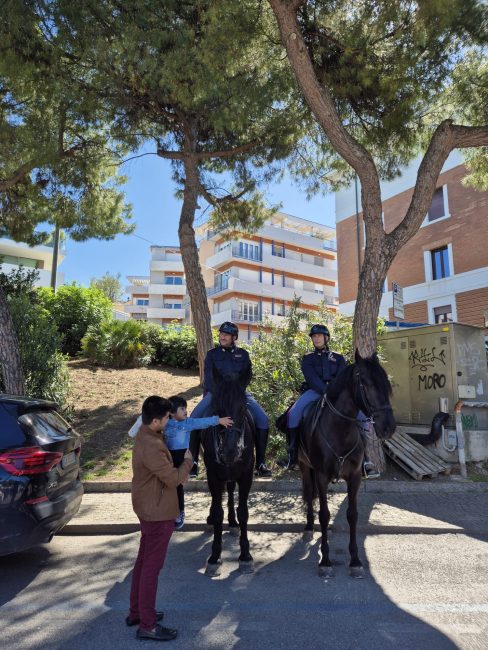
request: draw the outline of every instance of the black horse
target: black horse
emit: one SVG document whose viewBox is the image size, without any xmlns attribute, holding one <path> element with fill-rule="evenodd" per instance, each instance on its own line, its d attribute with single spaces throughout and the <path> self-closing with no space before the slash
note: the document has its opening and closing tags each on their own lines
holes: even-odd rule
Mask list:
<svg viewBox="0 0 488 650">
<path fill-rule="evenodd" d="M 307 521 L 303 537 L 306 542 L 313 538 L 314 521 L 313 502 L 318 494 L 320 504 L 319 519 L 322 533 L 319 575 L 330 578 L 333 574 L 327 537 L 330 514 L 327 501 L 328 484 L 342 478 L 346 481 L 348 498 L 347 518 L 350 531 L 349 545 L 350 559 L 350 572 L 353 577 L 362 577 L 364 573 L 358 554 L 356 531 L 358 515 L 357 506 L 357 497 L 362 478 L 362 469 L 365 447 L 360 431 L 360 425 L 356 419 L 357 413 L 361 410 L 373 424 L 379 438 L 387 438 L 393 435 L 396 425 L 390 403 L 391 387 L 385 371 L 380 365 L 377 355 L 363 360 L 356 351 L 355 363 L 345 368 L 328 386 L 327 391 L 316 409 L 312 409 L 303 423 L 299 457 L 303 488 L 303 495 L 307 508 Z"/>
<path fill-rule="evenodd" d="M 213 526 L 213 537 L 212 552 L 207 562 L 206 575 L 219 576 L 221 561 L 223 521 L 224 513 L 222 503 L 223 494 L 228 492 L 229 500 L 228 505 L 230 530 L 238 524 L 240 531 L 240 546 L 239 567 L 242 573 L 253 573 L 253 559 L 250 553 L 247 530 L 248 516 L 248 497 L 252 485 L 254 462 L 254 426 L 246 407 L 246 388 L 251 378 L 250 371 L 238 377 L 223 377 L 214 369 L 214 388 L 212 392 L 212 413 L 221 417 L 230 416 L 233 420 L 232 428 L 211 427 L 203 431 L 202 440 L 208 484 L 212 499 L 209 518 L 207 522 Z M 236 521 L 234 506 L 234 489 L 236 482 L 239 487 L 237 513 Z"/>
</svg>

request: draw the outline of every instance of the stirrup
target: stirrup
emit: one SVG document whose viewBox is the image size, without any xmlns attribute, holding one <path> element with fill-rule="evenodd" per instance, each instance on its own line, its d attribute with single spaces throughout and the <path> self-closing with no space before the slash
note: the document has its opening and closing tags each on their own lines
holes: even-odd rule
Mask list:
<svg viewBox="0 0 488 650">
<path fill-rule="evenodd" d="M 267 467 L 265 463 L 261 463 L 256 469 L 256 473 L 258 477 L 265 477 L 267 478 L 272 476 L 272 474 L 271 470 Z"/>
<path fill-rule="evenodd" d="M 366 479 L 373 479 L 380 478 L 381 475 L 379 471 L 374 464 L 370 461 L 365 461 L 363 464 L 363 477 Z"/>
</svg>

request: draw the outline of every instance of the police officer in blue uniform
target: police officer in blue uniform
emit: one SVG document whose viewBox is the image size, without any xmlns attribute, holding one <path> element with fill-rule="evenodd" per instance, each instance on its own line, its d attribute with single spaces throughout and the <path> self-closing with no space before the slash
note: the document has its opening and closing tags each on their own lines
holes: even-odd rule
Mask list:
<svg viewBox="0 0 488 650">
<path fill-rule="evenodd" d="M 330 351 L 328 344 L 330 337 L 330 332 L 324 324 L 316 324 L 311 327 L 309 334 L 315 347 L 313 351 L 304 355 L 302 359 L 301 368 L 308 388 L 288 411 L 287 421 L 288 437 L 288 459 L 287 468 L 292 469 L 297 461 L 298 445 L 301 421 L 306 407 L 313 402 L 321 398 L 326 391 L 328 383 L 338 375 L 347 365 L 344 357 L 339 353 Z M 365 478 L 377 478 L 379 474 L 376 468 L 365 455 L 364 468 Z M 366 418 L 360 411 L 358 417 L 359 423 Z M 365 433 L 363 425 L 360 430 Z"/>
<path fill-rule="evenodd" d="M 311 327 L 309 334 L 314 345 L 314 350 L 304 355 L 302 359 L 301 368 L 308 388 L 298 399 L 288 412 L 287 420 L 288 438 L 288 459 L 287 468 L 292 469 L 297 461 L 299 430 L 300 424 L 305 410 L 308 405 L 320 399 L 326 390 L 328 382 L 339 374 L 346 366 L 346 362 L 343 356 L 329 350 L 328 343 L 330 336 L 328 328 L 322 324 L 316 324 Z"/>
<path fill-rule="evenodd" d="M 208 351 L 204 364 L 204 388 L 206 392 L 204 397 L 192 412 L 191 417 L 196 418 L 205 417 L 209 414 L 212 400 L 213 372 L 214 367 L 222 376 L 239 375 L 252 368 L 251 360 L 247 351 L 234 345 L 238 335 L 238 328 L 234 323 L 224 322 L 219 329 L 219 346 Z M 256 449 L 256 467 L 257 475 L 261 477 L 271 477 L 271 472 L 264 463 L 269 431 L 269 424 L 267 415 L 250 393 L 246 393 L 246 403 L 255 423 L 256 433 L 255 445 Z M 195 461 L 190 476 L 196 476 L 198 472 L 197 459 L 200 441 L 198 432 L 193 432 L 191 437 L 190 448 L 194 456 Z"/>
</svg>

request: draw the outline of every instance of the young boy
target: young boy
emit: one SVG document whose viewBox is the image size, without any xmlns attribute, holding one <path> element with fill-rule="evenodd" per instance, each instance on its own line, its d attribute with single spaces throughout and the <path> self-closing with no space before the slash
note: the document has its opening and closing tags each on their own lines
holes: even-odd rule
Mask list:
<svg viewBox="0 0 488 650">
<path fill-rule="evenodd" d="M 185 452 L 180 468 L 174 467 L 170 453 L 163 439 L 162 433 L 168 421 L 172 406 L 169 401 L 158 396 L 151 396 L 144 401 L 142 409 L 142 424 L 139 429 L 134 445 L 132 459 L 133 474 L 132 483 L 132 501 L 133 509 L 140 521 L 141 535 L 139 550 L 133 571 L 130 596 L 130 610 L 126 620 L 127 626 L 138 625 L 137 638 L 167 641 L 176 638 L 177 630 L 163 627 L 156 622 L 163 618 L 163 614 L 155 609 L 159 573 L 163 566 L 178 510 L 178 501 L 176 487 L 186 481 L 192 464 L 192 457 L 189 449 Z"/>
<path fill-rule="evenodd" d="M 187 418 L 187 403 L 185 399 L 180 396 L 173 396 L 169 398 L 171 405 L 171 417 L 168 421 L 164 431 L 164 435 L 167 446 L 171 454 L 173 461 L 175 467 L 179 467 L 182 462 L 189 445 L 190 434 L 192 430 L 204 429 L 219 424 L 225 427 L 230 427 L 233 423 L 232 419 L 228 417 L 219 418 L 218 416 L 213 416 L 205 418 Z M 183 485 L 177 485 L 177 492 L 180 512 L 175 521 L 175 529 L 179 530 L 183 527 L 185 518 L 184 497 Z M 133 437 L 137 434 L 140 424 L 140 417 L 129 431 L 129 435 Z"/>
</svg>

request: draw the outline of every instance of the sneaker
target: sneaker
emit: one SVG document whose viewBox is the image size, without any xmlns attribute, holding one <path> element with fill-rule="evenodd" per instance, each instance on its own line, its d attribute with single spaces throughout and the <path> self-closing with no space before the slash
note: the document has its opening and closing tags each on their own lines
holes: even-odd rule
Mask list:
<svg viewBox="0 0 488 650">
<path fill-rule="evenodd" d="M 175 522 L 174 526 L 175 530 L 179 530 L 183 527 L 185 518 L 185 512 L 181 510 L 178 516 L 175 520 Z"/>
<path fill-rule="evenodd" d="M 363 464 L 363 470 L 364 478 L 369 479 L 375 479 L 380 477 L 380 473 L 379 471 L 374 464 L 370 461 L 365 461 Z"/>
<path fill-rule="evenodd" d="M 175 639 L 177 636 L 177 630 L 158 625 L 157 624 L 153 630 L 144 630 L 138 629 L 136 634 L 137 638 L 142 640 L 149 639 L 163 641 L 167 641 Z"/>
<path fill-rule="evenodd" d="M 190 471 L 189 476 L 191 478 L 196 478 L 198 474 L 198 464 L 195 462 L 194 462 Z"/>
<path fill-rule="evenodd" d="M 269 478 L 272 476 L 272 472 L 267 467 L 265 463 L 261 463 L 258 468 L 257 467 L 256 473 L 258 477 L 264 477 Z"/>
</svg>

